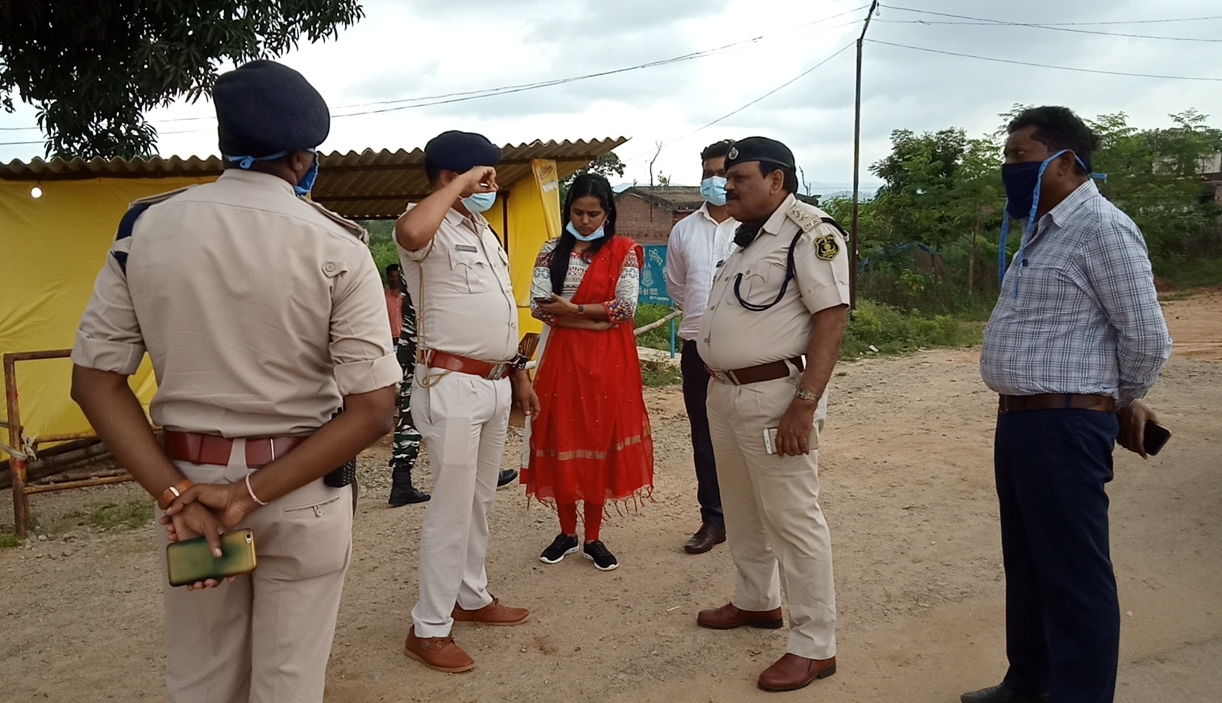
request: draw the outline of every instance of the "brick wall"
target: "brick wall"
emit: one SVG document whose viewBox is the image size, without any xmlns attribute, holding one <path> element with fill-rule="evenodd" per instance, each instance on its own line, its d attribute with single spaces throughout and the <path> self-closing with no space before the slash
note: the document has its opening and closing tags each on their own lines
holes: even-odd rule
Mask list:
<svg viewBox="0 0 1222 703">
<path fill-rule="evenodd" d="M 649 201 L 632 193 L 625 193 L 617 202 L 617 233 L 630 237 L 642 245 L 653 245 L 666 244 L 670 232 L 675 223 L 690 213 L 683 212 L 673 213 L 656 206 Z"/>
</svg>

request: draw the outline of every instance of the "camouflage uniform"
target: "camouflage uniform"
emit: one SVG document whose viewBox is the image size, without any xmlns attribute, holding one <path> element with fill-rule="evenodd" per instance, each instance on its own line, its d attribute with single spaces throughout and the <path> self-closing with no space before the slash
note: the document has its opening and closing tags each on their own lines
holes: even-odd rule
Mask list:
<svg viewBox="0 0 1222 703">
<path fill-rule="evenodd" d="M 421 501 L 410 499 L 412 495 L 421 495 L 427 500 L 427 494 L 418 494 L 412 483 L 411 473 L 415 466 L 419 454 L 422 437 L 413 422 L 410 407 L 410 397 L 413 383 L 417 345 L 416 314 L 410 296 L 405 296 L 403 303 L 403 327 L 395 350 L 404 375 L 399 391 L 399 410 L 395 428 L 392 455 L 388 463 L 392 471 L 392 489 L 390 501 L 392 506 Z"/>
</svg>

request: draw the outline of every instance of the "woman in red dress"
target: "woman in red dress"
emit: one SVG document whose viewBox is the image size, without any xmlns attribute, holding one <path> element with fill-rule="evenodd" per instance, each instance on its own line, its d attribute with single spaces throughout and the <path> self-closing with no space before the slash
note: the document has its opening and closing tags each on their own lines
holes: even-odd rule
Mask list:
<svg viewBox="0 0 1222 703">
<path fill-rule="evenodd" d="M 629 238 L 615 235 L 616 209 L 612 190 L 606 179 L 594 173 L 576 177 L 563 206 L 564 232 L 544 245 L 538 257 L 532 287 L 532 314 L 548 326 L 535 382 L 541 410 L 531 422 L 527 463 L 521 474 L 528 494 L 557 509 L 562 531 L 540 557 L 545 563 L 556 564 L 581 546 L 577 534 L 577 502 L 584 503 L 584 556 L 602 570 L 615 569 L 619 562 L 599 538 L 606 502 L 636 501 L 651 494 L 653 479 L 653 442 L 643 396 L 643 385 L 633 329 L 643 249 Z"/>
</svg>

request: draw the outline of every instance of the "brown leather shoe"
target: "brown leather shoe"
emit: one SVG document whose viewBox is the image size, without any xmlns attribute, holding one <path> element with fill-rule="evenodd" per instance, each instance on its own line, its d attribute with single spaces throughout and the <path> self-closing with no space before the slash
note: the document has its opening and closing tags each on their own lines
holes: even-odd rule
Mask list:
<svg viewBox="0 0 1222 703">
<path fill-rule="evenodd" d="M 716 545 L 726 542 L 726 532 L 724 528 L 714 528 L 707 524 L 702 524 L 700 528 L 684 546 L 685 551 L 690 554 L 701 554 L 709 551 Z"/>
<path fill-rule="evenodd" d="M 779 629 L 785 625 L 780 607 L 766 611 L 749 611 L 738 608 L 731 603 L 720 607 L 701 611 L 698 615 L 697 622 L 700 626 L 713 629 L 731 629 L 743 626 L 749 626 L 762 629 Z"/>
<path fill-rule="evenodd" d="M 435 670 L 450 673 L 455 673 L 469 671 L 475 667 L 475 661 L 454 642 L 452 636 L 436 638 L 420 638 L 416 637 L 413 626 L 409 631 L 405 645 L 405 653 L 408 657 L 416 660 Z"/>
<path fill-rule="evenodd" d="M 530 612 L 524 608 L 515 608 L 501 605 L 495 596 L 492 602 L 482 608 L 475 610 L 467 610 L 455 605 L 452 614 L 454 622 L 498 626 L 511 626 L 523 624 L 529 620 Z"/>
<path fill-rule="evenodd" d="M 759 676 L 758 683 L 759 688 L 768 691 L 790 691 L 804 688 L 815 680 L 829 677 L 836 672 L 835 656 L 825 660 L 809 659 L 790 653 L 786 653 Z"/>
</svg>

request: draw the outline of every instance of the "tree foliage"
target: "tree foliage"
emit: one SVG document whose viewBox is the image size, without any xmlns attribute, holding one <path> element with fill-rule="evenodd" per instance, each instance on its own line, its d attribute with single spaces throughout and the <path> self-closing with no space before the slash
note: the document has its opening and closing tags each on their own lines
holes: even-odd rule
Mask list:
<svg viewBox="0 0 1222 703">
<path fill-rule="evenodd" d="M 871 263 L 862 273 L 862 293 L 902 307 L 924 307 L 927 312 L 961 307 L 966 296 L 995 293 L 999 233 L 1006 199 L 999 175 L 1007 123 L 1025 106 L 1017 105 L 1002 116 L 1002 126 L 992 134 L 970 139 L 962 129 L 952 128 L 920 134 L 905 129 L 892 132 L 892 153 L 871 166 L 870 170 L 884 182 L 873 199 L 860 205 L 859 250 Z M 1190 110 L 1172 116 L 1170 128 L 1142 129 L 1131 126 L 1123 113 L 1100 116 L 1089 124 L 1101 138 L 1101 147 L 1092 160 L 1095 171 L 1107 174 L 1100 191 L 1136 222 L 1146 237 L 1157 274 L 1166 275 L 1187 259 L 1222 256 L 1222 233 L 1219 228 L 1219 212 L 1202 178 L 1222 150 L 1222 130 L 1209 127 L 1206 115 Z M 914 267 L 911 249 L 902 246 L 915 241 L 938 249 L 950 274 L 938 281 Z M 849 222 L 851 205 L 846 198 L 828 200 L 825 208 L 840 221 Z M 1017 248 L 1018 237 L 1010 237 L 1009 248 Z"/>
<path fill-rule="evenodd" d="M 604 176 L 610 181 L 617 177 L 622 177 L 627 167 L 615 152 L 610 152 L 592 161 L 588 166 L 577 171 L 561 183 L 560 195 L 561 205 L 566 200 L 569 189 L 577 176 L 586 173 L 594 173 Z"/>
<path fill-rule="evenodd" d="M 222 60 L 240 63 L 258 58 L 272 58 L 297 47 L 302 36 L 310 43 L 337 37 L 339 28 L 350 26 L 364 16 L 357 0 L 0 0 L 0 106 L 12 112 L 15 98 L 36 105 L 38 124 L 45 134 L 47 156 L 135 156 L 153 153 L 158 132 L 143 116 L 146 111 L 182 97 L 194 102 L 211 88 Z"/>
</svg>

